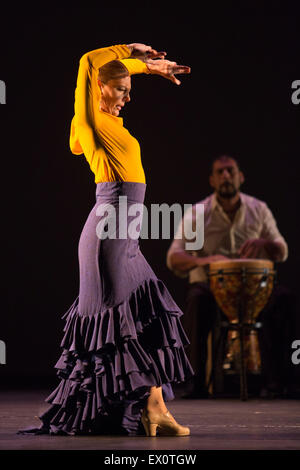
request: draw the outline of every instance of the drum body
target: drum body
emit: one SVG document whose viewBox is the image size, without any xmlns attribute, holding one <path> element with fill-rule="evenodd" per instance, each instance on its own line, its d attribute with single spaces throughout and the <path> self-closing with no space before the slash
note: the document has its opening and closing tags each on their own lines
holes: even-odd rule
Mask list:
<svg viewBox="0 0 300 470">
<path fill-rule="evenodd" d="M 249 328 L 255 323 L 256 319 L 261 311 L 267 303 L 273 289 L 275 276 L 274 265 L 273 261 L 262 259 L 231 259 L 214 262 L 210 264 L 209 269 L 210 288 L 218 305 L 229 320 L 229 328 L 227 340 L 227 350 L 223 367 L 228 372 L 238 371 L 241 367 L 240 360 L 241 355 L 240 350 L 239 329 L 234 330 L 234 325 L 249 325 L 248 331 L 246 328 L 244 338 L 244 352 L 245 364 L 248 371 L 254 373 L 259 373 L 261 364 L 257 332 L 254 328 Z"/>
</svg>

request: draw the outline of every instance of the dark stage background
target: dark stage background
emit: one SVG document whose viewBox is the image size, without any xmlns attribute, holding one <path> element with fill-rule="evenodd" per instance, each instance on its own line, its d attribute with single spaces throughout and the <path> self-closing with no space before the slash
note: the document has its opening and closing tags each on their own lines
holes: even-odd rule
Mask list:
<svg viewBox="0 0 300 470">
<path fill-rule="evenodd" d="M 6 342 L 8 364 L 0 366 L 0 386 L 46 386 L 56 383 L 54 365 L 58 358 L 63 325 L 61 317 L 77 296 L 79 283 L 77 249 L 80 233 L 95 199 L 94 176 L 83 156 L 73 156 L 69 149 L 69 129 L 73 115 L 74 95 L 79 59 L 86 51 L 114 44 L 140 42 L 168 52 L 167 58 L 192 67 L 192 74 L 183 77 L 180 88 L 158 76 L 134 76 L 131 100 L 123 113 L 124 124 L 140 142 L 147 181 L 146 203 L 195 203 L 211 193 L 208 181 L 210 158 L 221 152 L 233 153 L 240 159 L 246 178 L 243 191 L 267 202 L 277 219 L 279 228 L 289 244 L 289 259 L 278 267 L 280 282 L 290 287 L 298 297 L 299 257 L 299 230 L 298 215 L 299 193 L 299 126 L 300 106 L 292 103 L 292 81 L 300 79 L 299 62 L 299 12 L 294 5 L 287 7 L 274 3 L 271 9 L 256 9 L 252 7 L 216 8 L 209 13 L 200 8 L 196 13 L 189 2 L 169 9 L 156 6 L 131 9 L 95 7 L 87 8 L 28 10 L 27 6 L 2 13 L 0 79 L 6 83 L 6 104 L 0 106 L 1 133 L 2 247 L 2 286 L 0 328 L 0 339 Z M 157 275 L 164 281 L 180 307 L 184 308 L 186 281 L 175 277 L 166 267 L 165 258 L 171 240 L 142 240 L 142 249 Z"/>
</svg>

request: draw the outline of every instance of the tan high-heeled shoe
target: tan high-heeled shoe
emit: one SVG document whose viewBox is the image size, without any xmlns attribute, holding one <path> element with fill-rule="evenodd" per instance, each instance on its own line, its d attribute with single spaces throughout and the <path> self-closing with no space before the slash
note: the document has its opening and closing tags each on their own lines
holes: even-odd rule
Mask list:
<svg viewBox="0 0 300 470">
<path fill-rule="evenodd" d="M 147 411 L 144 409 L 141 417 L 141 421 L 144 427 L 147 436 L 151 437 L 155 437 L 157 433 L 161 436 L 186 436 L 190 435 L 190 428 L 179 425 L 169 411 L 166 413 L 156 413 L 152 411 Z"/>
</svg>

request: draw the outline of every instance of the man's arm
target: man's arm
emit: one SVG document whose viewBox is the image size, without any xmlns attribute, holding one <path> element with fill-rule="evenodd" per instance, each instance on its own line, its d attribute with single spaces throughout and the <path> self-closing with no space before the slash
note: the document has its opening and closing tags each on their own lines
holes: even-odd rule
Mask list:
<svg viewBox="0 0 300 470">
<path fill-rule="evenodd" d="M 198 267 L 207 265 L 214 261 L 219 261 L 227 258 L 221 255 L 202 256 L 196 256 L 185 249 L 186 245 L 186 240 L 184 237 L 184 225 L 193 225 L 193 218 L 195 214 L 194 206 L 186 212 L 178 228 L 173 241 L 167 253 L 167 267 L 180 277 L 186 277 L 191 270 Z"/>
<path fill-rule="evenodd" d="M 273 261 L 278 262 L 282 262 L 286 260 L 288 256 L 288 246 L 284 238 L 279 231 L 277 225 L 276 221 L 271 211 L 265 203 L 264 212 L 264 222 L 262 231 L 261 236 L 265 241 L 265 249 Z"/>
<path fill-rule="evenodd" d="M 239 253 L 242 258 L 257 258 L 261 253 L 264 250 L 267 256 L 274 262 L 282 262 L 286 260 L 288 256 L 288 245 L 278 229 L 276 221 L 272 213 L 266 204 L 264 204 L 261 216 L 263 223 L 262 229 L 259 238 L 247 240 L 240 249 Z"/>
<path fill-rule="evenodd" d="M 168 258 L 167 259 L 167 263 L 170 268 L 175 271 L 180 272 L 183 274 L 187 274 L 190 270 L 200 265 L 199 262 L 200 257 L 193 256 L 189 254 L 184 251 L 176 251 L 174 252 L 169 254 Z"/>
<path fill-rule="evenodd" d="M 188 272 L 190 270 L 200 266 L 204 266 L 208 265 L 213 262 L 222 260 L 229 259 L 222 255 L 214 255 L 203 257 L 196 256 L 190 255 L 184 251 L 180 252 L 175 252 L 170 254 L 169 259 L 169 265 L 173 267 L 174 271 Z"/>
</svg>

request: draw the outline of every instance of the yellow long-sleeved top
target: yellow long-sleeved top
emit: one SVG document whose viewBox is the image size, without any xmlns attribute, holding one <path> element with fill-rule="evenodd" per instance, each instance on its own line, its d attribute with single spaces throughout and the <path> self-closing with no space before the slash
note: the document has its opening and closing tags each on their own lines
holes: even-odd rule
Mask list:
<svg viewBox="0 0 300 470">
<path fill-rule="evenodd" d="M 98 77 L 98 69 L 106 63 L 118 59 L 126 66 L 130 75 L 141 73 L 150 73 L 145 63 L 137 59 L 130 59 L 131 50 L 125 45 L 116 45 L 111 47 L 101 48 L 84 54 L 80 60 L 75 97 L 74 116 L 71 123 L 70 142 L 70 148 L 73 154 L 79 155 L 84 154 L 95 176 L 95 182 L 125 181 L 145 183 L 145 176 L 141 160 L 141 155 L 139 143 L 123 126 L 123 119 L 100 110 L 99 106 L 101 95 L 100 89 L 97 81 Z"/>
</svg>

